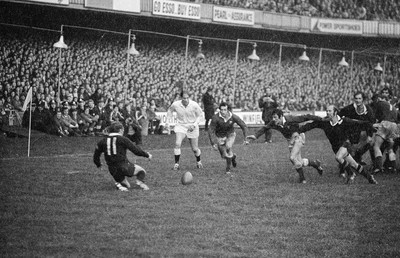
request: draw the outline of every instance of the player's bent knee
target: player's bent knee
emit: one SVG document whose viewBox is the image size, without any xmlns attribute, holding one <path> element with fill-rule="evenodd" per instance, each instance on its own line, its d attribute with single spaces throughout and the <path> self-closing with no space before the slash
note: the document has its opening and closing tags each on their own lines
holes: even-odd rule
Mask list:
<svg viewBox="0 0 400 258">
<path fill-rule="evenodd" d="M 193 150 L 193 151 L 196 156 L 200 156 L 201 154 L 201 150 L 198 148 L 194 149 Z"/>
<path fill-rule="evenodd" d="M 297 169 L 304 167 L 302 166 L 304 165 L 300 162 L 296 161 L 294 164 L 294 168 Z"/>
<path fill-rule="evenodd" d="M 302 162 L 297 159 L 298 158 L 294 156 L 290 156 L 290 160 L 294 166 L 295 169 L 298 169 L 302 167 L 303 166 Z"/>
<path fill-rule="evenodd" d="M 336 155 L 335 158 L 335 160 L 341 164 L 342 163 L 344 159 L 339 155 Z"/>
</svg>

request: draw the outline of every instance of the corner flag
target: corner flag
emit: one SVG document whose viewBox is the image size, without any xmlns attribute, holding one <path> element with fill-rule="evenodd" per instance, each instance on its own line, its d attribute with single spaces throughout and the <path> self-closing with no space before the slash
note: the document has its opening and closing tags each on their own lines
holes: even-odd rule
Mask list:
<svg viewBox="0 0 400 258">
<path fill-rule="evenodd" d="M 32 100 L 32 87 L 29 88 L 29 89 L 24 103 L 22 109 L 24 111 L 26 110 L 29 104 Z"/>
</svg>

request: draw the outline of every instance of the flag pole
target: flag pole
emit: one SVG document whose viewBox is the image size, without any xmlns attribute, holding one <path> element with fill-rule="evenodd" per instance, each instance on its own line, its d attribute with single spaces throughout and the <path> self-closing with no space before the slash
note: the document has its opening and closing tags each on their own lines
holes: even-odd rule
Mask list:
<svg viewBox="0 0 400 258">
<path fill-rule="evenodd" d="M 28 145 L 27 156 L 30 157 L 30 150 L 31 134 L 31 127 L 32 111 L 32 101 L 33 97 L 30 102 L 29 117 L 29 126 L 28 141 Z"/>
</svg>

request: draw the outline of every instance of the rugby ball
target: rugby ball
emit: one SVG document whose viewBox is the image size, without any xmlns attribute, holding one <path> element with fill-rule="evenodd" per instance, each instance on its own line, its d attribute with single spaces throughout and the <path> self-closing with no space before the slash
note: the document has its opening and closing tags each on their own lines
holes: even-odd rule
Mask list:
<svg viewBox="0 0 400 258">
<path fill-rule="evenodd" d="M 188 172 L 183 173 L 182 177 L 181 178 L 181 183 L 184 185 L 188 185 L 192 183 L 193 179 L 193 177 L 191 173 L 187 171 Z"/>
</svg>

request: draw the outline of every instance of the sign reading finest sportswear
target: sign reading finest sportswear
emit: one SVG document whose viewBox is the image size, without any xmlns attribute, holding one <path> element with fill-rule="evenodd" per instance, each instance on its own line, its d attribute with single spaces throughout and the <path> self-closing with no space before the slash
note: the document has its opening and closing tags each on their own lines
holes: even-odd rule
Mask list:
<svg viewBox="0 0 400 258">
<path fill-rule="evenodd" d="M 200 19 L 200 5 L 191 3 L 174 1 L 162 0 L 153 0 L 153 14 L 156 15 L 175 17 L 191 19 Z"/>
<path fill-rule="evenodd" d="M 213 6 L 213 21 L 219 22 L 230 23 L 239 24 L 250 25 L 254 25 L 255 23 L 255 12 L 253 11 L 243 10 L 239 9 L 227 8 L 217 6 Z"/>
<path fill-rule="evenodd" d="M 65 5 L 69 5 L 69 0 L 28 0 L 26 1 L 36 2 L 40 2 L 54 4 Z"/>
<path fill-rule="evenodd" d="M 362 34 L 363 32 L 363 21 L 351 20 L 328 19 L 324 19 L 312 18 L 311 21 L 311 26 L 312 30 L 317 31 L 329 33 L 342 34 Z"/>
</svg>

